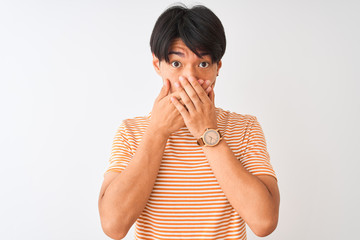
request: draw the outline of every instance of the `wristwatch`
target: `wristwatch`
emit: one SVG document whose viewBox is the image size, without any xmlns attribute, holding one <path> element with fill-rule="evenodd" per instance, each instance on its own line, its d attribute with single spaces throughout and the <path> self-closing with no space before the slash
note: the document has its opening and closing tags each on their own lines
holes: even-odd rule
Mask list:
<svg viewBox="0 0 360 240">
<path fill-rule="evenodd" d="M 222 138 L 221 134 L 219 130 L 220 129 L 215 129 L 207 128 L 202 136 L 197 140 L 197 144 L 200 146 L 215 146 L 219 143 Z"/>
</svg>

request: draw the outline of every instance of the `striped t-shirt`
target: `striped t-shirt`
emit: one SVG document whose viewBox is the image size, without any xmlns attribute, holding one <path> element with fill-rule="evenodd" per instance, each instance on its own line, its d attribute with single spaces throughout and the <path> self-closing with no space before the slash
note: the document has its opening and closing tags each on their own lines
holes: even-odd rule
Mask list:
<svg viewBox="0 0 360 240">
<path fill-rule="evenodd" d="M 219 185 L 201 147 L 197 145 L 196 140 L 185 126 L 171 134 L 167 141 L 158 175 L 149 199 L 143 211 L 135 223 L 135 239 L 246 239 L 246 226 L 244 221 L 231 205 Z M 254 175 L 266 174 L 277 178 L 271 164 L 263 131 L 256 117 L 251 115 L 244 115 L 216 108 L 218 129 L 235 155 L 247 170 Z M 110 171 L 122 172 L 134 155 L 151 117 L 151 113 L 146 116 L 124 120 L 119 127 L 113 141 L 112 150 L 108 168 L 104 174 Z"/>
</svg>

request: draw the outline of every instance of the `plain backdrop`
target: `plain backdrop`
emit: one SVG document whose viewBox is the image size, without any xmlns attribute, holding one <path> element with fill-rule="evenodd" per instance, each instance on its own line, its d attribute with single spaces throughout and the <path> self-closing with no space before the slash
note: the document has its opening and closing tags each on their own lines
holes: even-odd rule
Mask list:
<svg viewBox="0 0 360 240">
<path fill-rule="evenodd" d="M 102 232 L 98 210 L 98 196 L 110 155 L 112 140 L 122 119 L 148 114 L 163 83 L 152 67 L 149 41 L 151 32 L 157 18 L 173 1 L 99 1 L 0 0 L 0 120 L 1 161 L 0 172 L 0 239 L 62 240 L 67 239 L 110 239 Z M 216 106 L 243 114 L 250 114 L 257 117 L 264 131 L 272 164 L 278 177 L 281 198 L 278 228 L 265 239 L 279 240 L 326 239 L 358 239 L 360 193 L 359 189 L 360 109 L 360 72 L 359 1 L 329 0 L 295 1 L 291 0 L 257 1 L 215 1 L 183 2 L 188 4 L 202 3 L 214 11 L 224 24 L 228 44 L 215 89 Z M 248 227 L 248 239 L 258 239 Z M 125 239 L 134 239 L 134 226 Z"/>
</svg>

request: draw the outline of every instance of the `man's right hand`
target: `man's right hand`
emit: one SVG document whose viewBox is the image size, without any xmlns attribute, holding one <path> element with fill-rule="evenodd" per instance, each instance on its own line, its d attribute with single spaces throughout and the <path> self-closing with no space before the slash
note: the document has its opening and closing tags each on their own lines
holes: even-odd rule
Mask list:
<svg viewBox="0 0 360 240">
<path fill-rule="evenodd" d="M 186 126 L 181 115 L 174 106 L 171 102 L 170 98 L 173 94 L 169 94 L 170 88 L 170 83 L 168 79 L 166 79 L 160 93 L 156 99 L 154 103 L 151 115 L 150 123 L 148 128 L 158 134 L 161 134 L 167 137 L 173 132 L 180 128 Z"/>
</svg>

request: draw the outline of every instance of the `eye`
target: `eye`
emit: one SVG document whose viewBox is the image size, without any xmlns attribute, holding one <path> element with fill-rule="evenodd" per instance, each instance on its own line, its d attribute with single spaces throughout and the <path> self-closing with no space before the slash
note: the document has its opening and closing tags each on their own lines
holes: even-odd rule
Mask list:
<svg viewBox="0 0 360 240">
<path fill-rule="evenodd" d="M 201 62 L 199 65 L 200 68 L 205 68 L 209 66 L 209 63 L 207 62 Z"/>
<path fill-rule="evenodd" d="M 172 63 L 171 61 L 171 66 L 175 68 L 179 68 L 181 65 L 182 64 L 178 61 L 173 61 Z"/>
</svg>

